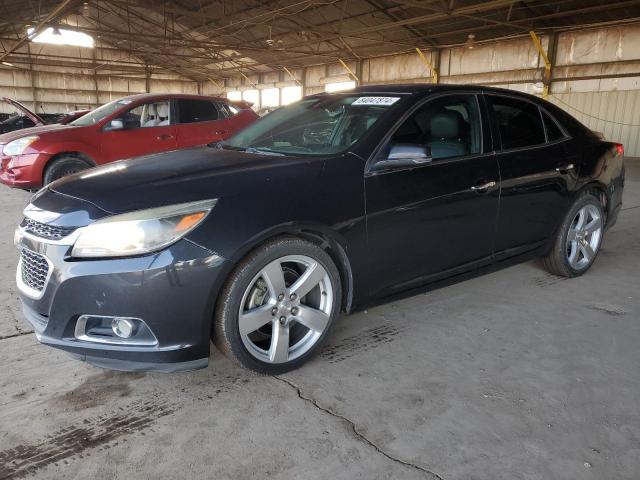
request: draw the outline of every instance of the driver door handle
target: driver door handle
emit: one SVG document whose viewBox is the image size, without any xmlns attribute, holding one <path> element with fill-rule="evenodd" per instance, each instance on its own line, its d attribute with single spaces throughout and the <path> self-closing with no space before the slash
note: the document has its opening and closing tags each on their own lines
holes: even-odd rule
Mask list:
<svg viewBox="0 0 640 480">
<path fill-rule="evenodd" d="M 213 133 L 216 135 L 223 135 L 227 133 L 227 130 L 218 130 Z"/>
<path fill-rule="evenodd" d="M 478 185 L 471 186 L 470 188 L 472 191 L 480 193 L 488 190 L 496 185 L 496 181 L 491 181 L 486 183 Z"/>
<path fill-rule="evenodd" d="M 162 135 L 158 135 L 157 138 L 159 140 L 170 140 L 174 138 L 173 135 L 167 134 L 160 134 Z"/>
</svg>

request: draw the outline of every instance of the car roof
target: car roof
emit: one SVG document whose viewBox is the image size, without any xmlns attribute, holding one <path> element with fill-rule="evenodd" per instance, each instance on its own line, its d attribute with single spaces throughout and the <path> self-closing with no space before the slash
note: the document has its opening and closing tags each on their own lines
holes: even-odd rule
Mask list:
<svg viewBox="0 0 640 480">
<path fill-rule="evenodd" d="M 143 93 L 126 96 L 118 99 L 119 100 L 127 100 L 131 101 L 150 100 L 152 101 L 156 99 L 160 100 L 163 99 L 184 99 L 209 100 L 226 101 L 226 99 L 217 96 L 213 96 L 192 94 L 161 93 L 160 93 Z"/>
<path fill-rule="evenodd" d="M 539 100 L 539 97 L 526 93 L 508 89 L 470 84 L 455 84 L 457 85 L 443 84 L 417 83 L 416 84 L 366 85 L 360 86 L 350 91 L 334 92 L 337 94 L 343 94 L 351 92 L 360 93 L 400 94 L 406 95 L 421 94 L 444 92 L 467 91 L 469 90 L 523 97 L 523 98 Z M 333 95 L 334 93 L 330 93 L 326 95 Z"/>
</svg>

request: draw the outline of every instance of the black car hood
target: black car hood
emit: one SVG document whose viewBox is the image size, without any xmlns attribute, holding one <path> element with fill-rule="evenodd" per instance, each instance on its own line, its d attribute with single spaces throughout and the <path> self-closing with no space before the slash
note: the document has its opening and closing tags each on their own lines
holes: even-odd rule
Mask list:
<svg viewBox="0 0 640 480">
<path fill-rule="evenodd" d="M 89 202 L 111 213 L 119 213 L 160 206 L 241 194 L 248 191 L 255 192 L 284 188 L 302 188 L 311 178 L 320 175 L 324 159 L 313 157 L 276 156 L 225 150 L 208 147 L 199 147 L 115 162 L 70 176 L 50 184 L 49 190 Z"/>
</svg>

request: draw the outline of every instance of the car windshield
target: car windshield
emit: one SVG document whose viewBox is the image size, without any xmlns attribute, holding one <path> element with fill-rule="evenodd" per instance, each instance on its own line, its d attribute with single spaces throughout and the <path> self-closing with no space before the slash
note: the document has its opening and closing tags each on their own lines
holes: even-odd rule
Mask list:
<svg viewBox="0 0 640 480">
<path fill-rule="evenodd" d="M 222 148 L 248 151 L 256 153 L 264 152 L 285 155 L 320 155 L 333 154 L 344 151 L 359 140 L 377 121 L 381 115 L 400 99 L 401 97 L 373 95 L 348 95 L 319 96 L 303 100 L 288 106 L 277 109 L 221 144 Z"/>
<path fill-rule="evenodd" d="M 120 99 L 106 104 L 98 108 L 69 123 L 69 125 L 82 126 L 89 126 L 98 123 L 109 116 L 122 107 L 132 102 L 128 99 Z"/>
</svg>

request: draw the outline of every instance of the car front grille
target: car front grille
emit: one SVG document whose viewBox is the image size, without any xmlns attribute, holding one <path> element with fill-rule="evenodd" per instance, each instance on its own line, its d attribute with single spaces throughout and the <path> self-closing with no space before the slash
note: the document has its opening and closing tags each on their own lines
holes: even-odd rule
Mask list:
<svg viewBox="0 0 640 480">
<path fill-rule="evenodd" d="M 21 224 L 25 231 L 35 236 L 50 240 L 59 240 L 69 235 L 76 230 L 76 227 L 63 227 L 55 226 L 38 222 L 27 217 L 25 217 Z"/>
<path fill-rule="evenodd" d="M 45 287 L 49 272 L 49 264 L 45 257 L 35 252 L 26 249 L 22 249 L 21 254 L 21 274 L 22 282 L 28 287 L 40 293 Z"/>
</svg>

